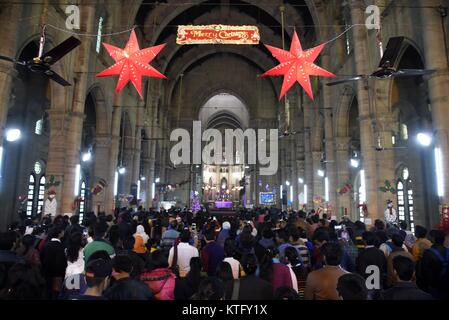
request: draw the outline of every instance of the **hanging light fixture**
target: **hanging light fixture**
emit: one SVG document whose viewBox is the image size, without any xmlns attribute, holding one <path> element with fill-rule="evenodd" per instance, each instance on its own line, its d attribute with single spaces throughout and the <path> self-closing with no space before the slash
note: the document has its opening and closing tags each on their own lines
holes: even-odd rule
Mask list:
<svg viewBox="0 0 449 320">
<path fill-rule="evenodd" d="M 14 142 L 18 141 L 21 137 L 21 130 L 16 128 L 12 128 L 14 129 L 8 129 L 6 132 L 6 140 L 9 142 Z"/>
</svg>

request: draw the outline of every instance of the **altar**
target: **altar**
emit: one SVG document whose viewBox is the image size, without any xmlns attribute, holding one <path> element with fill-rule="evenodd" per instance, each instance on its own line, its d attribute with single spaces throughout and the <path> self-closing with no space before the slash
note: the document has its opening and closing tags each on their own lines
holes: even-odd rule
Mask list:
<svg viewBox="0 0 449 320">
<path fill-rule="evenodd" d="M 233 202 L 231 201 L 215 201 L 215 208 L 220 209 L 232 209 L 233 207 Z"/>
</svg>

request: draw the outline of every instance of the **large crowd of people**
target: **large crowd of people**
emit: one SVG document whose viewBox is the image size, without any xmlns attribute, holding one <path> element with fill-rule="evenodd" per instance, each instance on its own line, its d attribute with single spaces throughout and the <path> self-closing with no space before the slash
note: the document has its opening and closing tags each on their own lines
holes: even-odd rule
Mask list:
<svg viewBox="0 0 449 320">
<path fill-rule="evenodd" d="M 0 233 L 0 299 L 7 300 L 287 300 L 419 300 L 444 299 L 449 297 L 449 249 L 445 246 L 446 234 L 439 230 L 428 230 L 421 226 L 416 226 L 414 232 L 408 231 L 404 221 L 395 226 L 376 219 L 374 226 L 366 226 L 360 221 L 353 222 L 346 218 L 339 221 L 329 220 L 326 214 L 319 215 L 314 212 L 294 211 L 284 212 L 271 207 L 239 211 L 234 215 L 211 215 L 204 208 L 195 213 L 187 209 L 153 210 L 147 211 L 122 208 L 112 215 L 88 213 L 79 222 L 79 216 L 35 217 L 11 225 L 8 232 Z"/>
</svg>

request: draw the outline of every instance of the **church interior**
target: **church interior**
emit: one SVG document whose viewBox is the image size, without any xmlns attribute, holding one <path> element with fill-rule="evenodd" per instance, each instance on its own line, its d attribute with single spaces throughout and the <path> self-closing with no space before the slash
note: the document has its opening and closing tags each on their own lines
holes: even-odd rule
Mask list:
<svg viewBox="0 0 449 320">
<path fill-rule="evenodd" d="M 132 204 L 146 208 L 166 206 L 191 207 L 193 198 L 206 207 L 225 208 L 272 206 L 285 209 L 318 210 L 338 219 L 344 216 L 370 224 L 383 217 L 389 201 L 412 230 L 417 224 L 432 228 L 439 223 L 442 210 L 449 204 L 449 97 L 448 0 L 373 0 L 369 4 L 362 0 L 187 0 L 78 1 L 76 8 L 69 8 L 65 1 L 44 1 L 37 3 L 1 1 L 0 19 L 3 23 L 0 52 L 0 229 L 4 230 L 21 216 L 32 217 L 43 213 L 48 198 L 58 204 L 53 209 L 58 214 L 112 213 L 115 208 Z M 278 171 L 271 175 L 261 175 L 261 162 L 247 163 L 251 152 L 235 152 L 235 163 L 224 160 L 217 163 L 172 163 L 170 153 L 178 141 L 171 138 L 175 128 L 193 133 L 195 122 L 200 122 L 203 130 L 276 130 Z M 253 43 L 179 43 L 179 26 L 205 26 L 209 25 L 256 26 L 260 37 Z M 125 48 L 133 32 L 140 49 L 155 47 L 150 65 L 142 75 L 142 82 L 136 85 L 134 69 L 126 72 L 131 82 L 117 85 L 118 76 L 105 77 L 100 73 L 114 65 L 120 52 L 110 47 Z M 286 60 L 278 51 L 271 52 L 268 46 L 288 51 L 298 45 L 305 51 L 323 44 L 310 61 L 329 76 L 318 76 L 316 70 L 308 70 L 310 78 L 284 89 L 287 75 L 261 76 Z M 70 42 L 71 48 L 56 59 L 49 54 L 60 44 Z M 299 78 L 299 68 L 293 76 Z"/>
</svg>

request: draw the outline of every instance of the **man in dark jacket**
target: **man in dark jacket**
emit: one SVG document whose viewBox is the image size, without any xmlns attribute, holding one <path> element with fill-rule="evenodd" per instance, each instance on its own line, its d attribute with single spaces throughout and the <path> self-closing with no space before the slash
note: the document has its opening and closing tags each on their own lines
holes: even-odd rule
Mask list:
<svg viewBox="0 0 449 320">
<path fill-rule="evenodd" d="M 415 273 L 415 266 L 413 260 L 407 257 L 400 255 L 393 258 L 393 266 L 395 274 L 398 280 L 393 286 L 393 287 L 387 290 L 381 295 L 384 300 L 432 300 L 432 296 L 425 292 L 419 289 L 415 283 L 412 280 Z"/>
<path fill-rule="evenodd" d="M 449 261 L 449 249 L 444 247 L 445 236 L 444 232 L 437 230 L 432 230 L 429 235 L 431 234 L 433 239 L 432 239 L 434 243 L 431 248 L 424 251 L 423 256 L 417 267 L 417 272 L 418 282 L 423 290 L 430 293 L 434 298 L 439 299 L 447 298 L 448 294 L 448 284 L 443 282 L 442 276 L 444 272 L 442 258 L 446 260 L 446 268 Z M 449 272 L 447 269 L 446 272 Z"/>
<path fill-rule="evenodd" d="M 64 245 L 60 242 L 64 235 L 63 229 L 59 226 L 55 226 L 48 232 L 48 239 L 49 239 L 40 255 L 43 276 L 46 279 L 48 296 L 53 298 L 57 297 L 62 286 L 62 282 L 65 276 L 65 272 L 67 267 L 67 262 Z"/>
<path fill-rule="evenodd" d="M 8 274 L 10 268 L 17 263 L 24 263 L 26 262 L 13 251 L 13 250 L 16 239 L 16 232 L 6 232 L 4 233 L 0 233 L 0 289 L 3 289 L 7 282 Z"/>
<path fill-rule="evenodd" d="M 112 275 L 115 280 L 111 286 L 104 292 L 104 296 L 109 300 L 153 300 L 153 295 L 149 288 L 143 283 L 130 277 L 133 267 L 132 261 L 129 256 L 121 254 L 115 257 L 112 262 L 113 271 Z"/>
<path fill-rule="evenodd" d="M 381 281 L 386 278 L 387 270 L 387 262 L 386 258 L 384 254 L 379 248 L 379 241 L 376 235 L 372 232 L 366 232 L 363 234 L 363 238 L 367 246 L 361 251 L 360 251 L 356 260 L 356 267 L 357 273 L 366 279 L 372 273 L 367 273 L 367 267 L 372 266 L 376 266 L 379 268 L 381 275 Z"/>
<path fill-rule="evenodd" d="M 215 276 L 217 271 L 218 265 L 223 261 L 224 257 L 224 250 L 215 240 L 215 234 L 214 230 L 208 230 L 205 236 L 205 238 L 207 245 L 202 249 L 201 253 L 201 257 L 203 269 L 210 276 Z"/>
<path fill-rule="evenodd" d="M 255 275 L 257 268 L 257 260 L 254 254 L 248 254 L 243 257 L 241 263 L 246 276 L 241 279 L 234 283 L 234 290 L 233 295 L 238 297 L 238 300 L 273 300 L 273 288 L 270 282 L 268 282 L 260 278 Z"/>
</svg>

